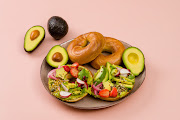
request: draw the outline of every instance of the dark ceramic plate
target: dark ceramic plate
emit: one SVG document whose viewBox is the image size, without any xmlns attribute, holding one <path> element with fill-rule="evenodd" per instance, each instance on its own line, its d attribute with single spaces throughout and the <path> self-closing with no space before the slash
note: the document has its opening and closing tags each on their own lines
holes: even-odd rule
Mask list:
<svg viewBox="0 0 180 120">
<path fill-rule="evenodd" d="M 121 102 L 126 98 L 135 92 L 142 84 L 145 78 L 146 71 L 145 67 L 143 71 L 139 76 L 138 75 L 135 79 L 135 84 L 133 90 L 125 97 L 120 99 L 120 100 L 112 102 L 105 101 L 98 99 L 94 98 L 93 96 L 89 96 L 89 95 L 84 98 L 83 99 L 79 101 L 74 103 L 70 103 L 64 102 L 60 100 L 60 102 L 62 102 L 67 105 L 75 108 L 82 109 L 97 109 L 109 107 L 117 104 Z M 47 75 L 50 70 L 53 69 L 53 68 L 48 65 L 45 58 L 44 59 L 41 66 L 40 74 L 42 82 L 47 91 L 50 93 L 49 89 L 48 88 L 48 80 Z M 96 70 L 89 65 L 83 65 L 86 67 L 94 74 L 94 73 Z M 62 47 L 67 48 L 67 47 L 69 44 L 71 40 L 68 41 L 61 44 Z M 121 41 L 125 47 L 126 48 L 130 47 L 131 45 L 128 44 L 122 41 Z M 53 94 L 52 96 L 54 97 Z"/>
</svg>

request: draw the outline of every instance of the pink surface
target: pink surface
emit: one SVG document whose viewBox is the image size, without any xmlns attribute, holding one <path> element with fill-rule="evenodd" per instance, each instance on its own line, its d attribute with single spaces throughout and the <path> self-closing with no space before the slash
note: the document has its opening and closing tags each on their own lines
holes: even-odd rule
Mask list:
<svg viewBox="0 0 180 120">
<path fill-rule="evenodd" d="M 179 49 L 180 41 L 180 0 L 151 0 L 147 1 L 143 0 L 89 0 L 35 0 L 28 1 L 22 0 L 0 0 L 0 35 L 1 42 L 0 46 L 1 60 L 0 59 L 1 71 L 0 104 L 0 120 L 30 120 L 34 119 L 45 120 L 79 120 L 102 119 L 106 120 L 110 119 L 117 120 L 152 120 L 168 119 L 180 120 L 179 110 L 180 112 L 180 95 L 179 91 L 180 81 L 179 71 L 180 65 L 180 47 Z M 78 36 L 78 35 L 92 31 L 96 31 L 100 32 L 104 35 L 114 37 L 122 40 L 141 49 L 145 55 L 146 61 L 147 75 L 145 81 L 138 91 L 123 102 L 115 106 L 105 109 L 89 111 L 74 109 L 66 106 L 54 98 L 50 96 L 43 86 L 40 79 L 40 66 L 43 59 L 51 47 Z M 31 54 L 26 53 L 23 48 L 24 36 L 27 30 L 34 25 L 42 25 L 46 31 L 46 37 L 43 43 Z M 47 20 L 54 15 L 61 16 L 69 23 L 69 32 L 64 38 L 59 41 L 55 41 L 49 34 L 47 30 Z"/>
</svg>

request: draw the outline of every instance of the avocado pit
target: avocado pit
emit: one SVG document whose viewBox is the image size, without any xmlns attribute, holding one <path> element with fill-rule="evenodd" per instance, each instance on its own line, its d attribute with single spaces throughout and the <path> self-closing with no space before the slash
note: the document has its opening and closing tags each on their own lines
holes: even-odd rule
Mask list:
<svg viewBox="0 0 180 120">
<path fill-rule="evenodd" d="M 54 62 L 61 62 L 63 58 L 62 54 L 59 52 L 57 52 L 53 54 L 52 59 Z"/>
<path fill-rule="evenodd" d="M 35 40 L 40 34 L 39 30 L 35 30 L 31 32 L 30 37 L 31 40 Z"/>
<path fill-rule="evenodd" d="M 137 64 L 139 60 L 139 58 L 137 54 L 135 53 L 130 53 L 128 56 L 128 61 L 132 64 Z"/>
</svg>

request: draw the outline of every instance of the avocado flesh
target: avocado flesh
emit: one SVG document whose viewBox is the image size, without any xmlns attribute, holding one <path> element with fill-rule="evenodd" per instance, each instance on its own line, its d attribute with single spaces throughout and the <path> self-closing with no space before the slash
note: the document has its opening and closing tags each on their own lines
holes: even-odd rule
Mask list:
<svg viewBox="0 0 180 120">
<path fill-rule="evenodd" d="M 105 79 L 106 80 L 108 78 L 106 72 L 106 68 L 104 66 L 100 66 L 100 69 L 95 73 L 94 78 L 94 84 L 96 81 L 96 85 L 97 85 L 103 81 Z"/>
<path fill-rule="evenodd" d="M 106 67 L 105 69 L 106 73 L 104 79 L 101 81 L 106 81 L 104 82 L 108 81 L 109 75 L 109 73 Z"/>
<path fill-rule="evenodd" d="M 109 73 L 109 80 L 113 79 L 112 78 L 111 71 L 111 66 L 110 68 L 111 65 L 108 61 L 106 64 L 106 67 Z"/>
<path fill-rule="evenodd" d="M 127 95 L 128 92 L 126 91 L 124 91 L 120 93 L 120 98 L 121 98 Z"/>
<path fill-rule="evenodd" d="M 54 80 L 49 78 L 48 84 L 49 88 L 49 89 L 51 92 L 51 94 L 60 99 L 63 101 L 73 100 L 84 97 L 85 96 L 89 93 L 90 95 L 91 93 L 91 87 L 88 87 L 88 89 L 79 87 L 77 81 L 74 82 L 76 83 L 71 83 L 70 81 L 66 81 L 62 82 L 61 80 Z M 83 70 L 86 74 L 89 77 L 86 77 L 87 83 L 88 85 L 92 85 L 92 79 L 93 79 L 91 75 L 91 72 L 87 69 L 81 66 L 79 66 L 78 69 L 78 71 L 82 71 Z M 56 69 L 56 77 L 60 77 L 65 79 L 69 73 L 66 72 L 63 67 L 59 69 Z M 67 92 L 73 93 L 67 98 L 62 98 L 60 95 L 60 91 L 64 91 L 64 89 L 61 84 L 62 83 L 67 87 L 69 91 Z M 70 67 L 72 66 L 70 65 L 66 65 Z M 90 84 L 89 82 L 90 80 Z"/>
<path fill-rule="evenodd" d="M 60 65 L 65 65 L 68 61 L 68 55 L 66 50 L 64 50 L 66 49 L 62 47 L 59 45 L 55 45 L 57 46 L 52 47 L 50 51 L 48 53 L 46 57 L 46 60 L 49 65 L 56 68 Z M 63 59 L 61 60 L 63 61 L 57 62 L 56 62 L 52 60 L 52 57 L 54 54 L 55 53 L 57 52 L 61 53 Z"/>
<path fill-rule="evenodd" d="M 143 71 L 144 67 L 144 56 L 142 52 L 138 48 L 134 47 L 130 47 L 126 49 L 123 54 L 122 57 L 123 62 L 127 69 L 128 69 L 136 76 L 137 76 Z"/>
<path fill-rule="evenodd" d="M 134 85 L 131 85 L 120 83 L 120 85 L 131 90 L 132 89 Z"/>
<path fill-rule="evenodd" d="M 24 48 L 26 52 L 31 52 L 38 47 L 39 44 L 44 40 L 45 36 L 45 31 L 43 27 L 41 26 L 34 26 L 30 28 L 26 33 L 24 40 Z M 31 41 L 30 36 L 33 30 L 34 31 L 35 30 L 38 30 L 40 33 L 38 37 L 36 39 L 32 40 Z"/>
<path fill-rule="evenodd" d="M 117 82 L 120 82 L 124 84 L 128 84 L 132 85 L 133 83 L 126 80 L 119 79 L 115 77 L 113 77 L 113 80 Z"/>
<path fill-rule="evenodd" d="M 58 77 L 62 79 L 65 79 L 65 77 L 67 74 L 67 73 L 62 66 L 60 69 L 56 69 L 56 77 Z"/>
<path fill-rule="evenodd" d="M 131 72 L 130 77 L 131 78 L 126 77 L 119 75 L 121 76 L 116 77 L 113 75 L 117 73 L 117 68 L 124 68 L 122 67 L 117 65 L 111 64 L 108 62 L 106 64 L 106 74 L 103 80 L 98 83 L 102 82 L 103 84 L 103 89 L 105 89 L 109 90 L 109 93 L 112 89 L 112 87 L 116 87 L 119 92 L 118 93 L 117 97 L 123 98 L 124 97 L 133 89 L 135 81 L 135 78 L 133 74 Z M 95 95 L 92 91 L 92 95 L 96 98 L 102 98 L 98 95 Z M 94 83 L 100 79 L 95 80 L 94 78 Z M 99 72 L 95 73 L 95 77 L 96 75 L 96 74 Z M 98 85 L 97 83 L 95 86 Z M 100 70 L 101 69 L 97 70 L 100 71 Z"/>
<path fill-rule="evenodd" d="M 70 90 L 68 91 L 72 93 L 72 95 L 71 95 L 67 98 L 61 98 L 60 96 L 60 92 L 58 88 L 59 85 L 61 91 L 65 91 L 64 90 L 62 87 L 60 82 L 58 81 L 60 80 L 55 80 L 49 79 L 48 83 L 50 91 L 51 91 L 51 94 L 58 98 L 62 100 L 71 100 L 79 98 L 85 95 L 86 94 L 87 94 L 85 89 L 87 88 L 80 89 L 82 88 L 78 87 L 77 87 L 76 83 L 62 83 Z"/>
</svg>

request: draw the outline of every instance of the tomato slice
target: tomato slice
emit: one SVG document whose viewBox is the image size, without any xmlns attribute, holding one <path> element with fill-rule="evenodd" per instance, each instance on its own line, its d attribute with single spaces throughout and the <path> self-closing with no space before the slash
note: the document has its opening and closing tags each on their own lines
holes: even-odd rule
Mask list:
<svg viewBox="0 0 180 120">
<path fill-rule="evenodd" d="M 115 87 L 113 87 L 112 91 L 110 93 L 110 97 L 116 97 L 118 92 L 117 93 L 117 88 Z"/>
<path fill-rule="evenodd" d="M 109 97 L 109 90 L 105 89 L 104 89 L 100 91 L 99 94 L 101 97 L 105 97 L 105 98 Z"/>
</svg>

